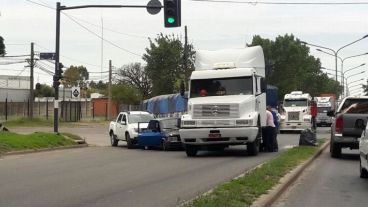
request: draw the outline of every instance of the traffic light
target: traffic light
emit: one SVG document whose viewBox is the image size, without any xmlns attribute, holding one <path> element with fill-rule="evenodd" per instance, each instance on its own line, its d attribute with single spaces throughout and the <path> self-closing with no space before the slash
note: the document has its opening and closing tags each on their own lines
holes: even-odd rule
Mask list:
<svg viewBox="0 0 368 207">
<path fill-rule="evenodd" d="M 180 27 L 181 25 L 181 0 L 164 0 L 164 23 L 165 27 Z"/>
<path fill-rule="evenodd" d="M 58 77 L 58 80 L 62 80 L 64 77 L 63 76 L 63 71 L 64 73 L 63 68 L 64 67 L 62 63 L 59 63 L 59 69 L 56 76 Z"/>
</svg>

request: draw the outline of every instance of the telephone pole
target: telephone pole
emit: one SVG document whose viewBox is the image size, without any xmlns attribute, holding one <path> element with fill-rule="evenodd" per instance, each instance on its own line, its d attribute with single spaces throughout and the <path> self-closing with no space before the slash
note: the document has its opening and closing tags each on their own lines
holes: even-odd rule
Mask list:
<svg viewBox="0 0 368 207">
<path fill-rule="evenodd" d="M 33 112 L 34 94 L 34 44 L 35 43 L 31 42 L 31 48 L 30 65 L 30 93 L 29 100 L 30 98 L 29 105 L 29 118 L 32 119 L 33 119 Z"/>
<path fill-rule="evenodd" d="M 113 61 L 109 60 L 109 77 L 108 92 L 108 120 L 111 120 L 111 98 L 112 94 L 111 90 L 112 80 L 112 62 Z"/>
</svg>

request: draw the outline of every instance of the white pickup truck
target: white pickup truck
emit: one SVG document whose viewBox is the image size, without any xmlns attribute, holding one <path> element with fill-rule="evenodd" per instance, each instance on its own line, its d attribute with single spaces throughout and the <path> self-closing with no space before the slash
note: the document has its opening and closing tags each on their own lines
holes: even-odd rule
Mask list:
<svg viewBox="0 0 368 207">
<path fill-rule="evenodd" d="M 136 144 L 138 136 L 138 128 L 143 129 L 147 128 L 149 121 L 155 117 L 151 114 L 144 111 L 132 111 L 128 112 L 120 112 L 115 121 L 110 122 L 109 129 L 109 134 L 112 147 L 118 145 L 118 141 L 123 140 L 127 142 L 127 148 L 131 149 Z"/>
</svg>

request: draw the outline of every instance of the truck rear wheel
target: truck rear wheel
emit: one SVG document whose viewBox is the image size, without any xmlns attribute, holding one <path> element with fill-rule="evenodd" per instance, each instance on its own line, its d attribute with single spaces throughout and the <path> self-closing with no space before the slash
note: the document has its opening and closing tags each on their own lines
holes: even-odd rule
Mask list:
<svg viewBox="0 0 368 207">
<path fill-rule="evenodd" d="M 361 162 L 361 157 L 360 159 L 360 177 L 363 178 L 368 178 L 368 171 L 362 167 Z"/>
<path fill-rule="evenodd" d="M 195 146 L 190 145 L 186 145 L 185 148 L 186 153 L 188 157 L 192 157 L 196 156 L 197 152 L 198 152 L 198 148 Z"/>
</svg>

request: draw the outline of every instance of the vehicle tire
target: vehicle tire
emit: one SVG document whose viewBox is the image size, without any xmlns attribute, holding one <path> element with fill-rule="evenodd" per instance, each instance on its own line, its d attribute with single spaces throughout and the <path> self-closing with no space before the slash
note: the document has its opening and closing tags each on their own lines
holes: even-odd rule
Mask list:
<svg viewBox="0 0 368 207">
<path fill-rule="evenodd" d="M 118 145 L 118 141 L 120 141 L 116 139 L 116 134 L 115 136 L 113 132 L 110 132 L 110 138 L 111 146 L 113 146 L 114 147 Z"/>
<path fill-rule="evenodd" d="M 363 168 L 361 164 L 361 157 L 360 160 L 360 177 L 363 178 L 368 178 L 368 173 L 367 169 Z"/>
<path fill-rule="evenodd" d="M 131 139 L 129 133 L 126 133 L 125 137 L 126 136 L 127 147 L 128 149 L 132 149 L 133 148 L 133 144 Z"/>
<path fill-rule="evenodd" d="M 196 146 L 188 145 L 186 145 L 185 148 L 186 153 L 188 157 L 193 157 L 197 155 L 198 149 Z"/>
<path fill-rule="evenodd" d="M 331 142 L 330 145 L 330 151 L 331 157 L 336 158 L 340 158 L 341 156 L 341 147 L 336 144 L 333 142 Z"/>
<path fill-rule="evenodd" d="M 247 143 L 247 148 L 248 154 L 252 156 L 256 156 L 258 154 L 259 150 L 259 139 L 257 139 L 253 142 L 249 143 Z"/>
<path fill-rule="evenodd" d="M 169 143 L 164 140 L 163 140 L 161 144 L 161 148 L 163 151 L 167 151 L 171 148 L 170 147 Z"/>
</svg>

